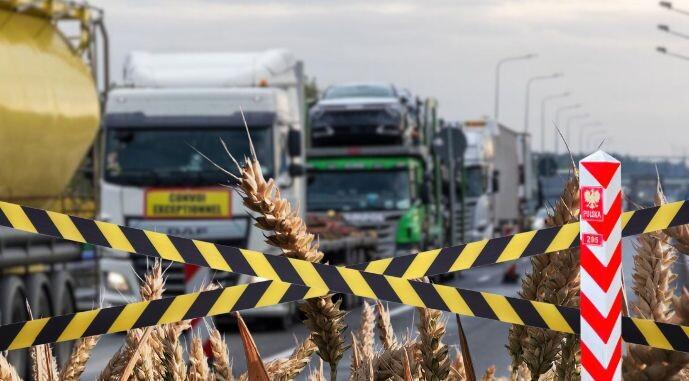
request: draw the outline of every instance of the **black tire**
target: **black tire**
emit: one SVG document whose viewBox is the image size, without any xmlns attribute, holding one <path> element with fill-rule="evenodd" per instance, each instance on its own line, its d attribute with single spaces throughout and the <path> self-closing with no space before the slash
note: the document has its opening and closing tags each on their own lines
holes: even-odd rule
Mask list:
<svg viewBox="0 0 689 381">
<path fill-rule="evenodd" d="M 24 284 L 20 278 L 15 276 L 8 276 L 0 280 L 0 324 L 6 324 L 28 320 L 28 314 L 26 308 L 26 292 Z M 9 361 L 15 368 L 21 379 L 28 379 L 30 374 L 30 364 L 27 349 L 9 351 L 7 357 Z"/>
<path fill-rule="evenodd" d="M 32 314 L 35 319 L 45 317 L 53 316 L 53 301 L 51 293 L 51 286 L 48 277 L 42 273 L 36 273 L 28 276 L 25 281 L 26 285 L 27 295 Z"/>
<path fill-rule="evenodd" d="M 76 304 L 74 294 L 74 283 L 70 274 L 64 271 L 57 271 L 51 278 L 51 285 L 53 305 L 53 312 L 55 316 L 69 314 L 76 312 Z M 75 343 L 74 341 L 68 341 L 55 344 L 54 351 L 59 366 L 62 367 L 69 358 Z"/>
</svg>

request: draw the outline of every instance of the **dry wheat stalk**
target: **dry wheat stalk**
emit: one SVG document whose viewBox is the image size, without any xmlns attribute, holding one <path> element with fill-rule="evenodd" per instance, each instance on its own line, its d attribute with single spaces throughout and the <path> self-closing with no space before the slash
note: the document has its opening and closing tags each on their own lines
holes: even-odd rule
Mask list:
<svg viewBox="0 0 689 381">
<path fill-rule="evenodd" d="M 543 301 L 572 306 L 578 305 L 579 280 L 579 250 L 565 250 L 560 252 L 535 256 L 531 258 L 532 268 L 531 273 L 524 277 L 520 294 L 525 299 Z M 510 330 L 507 347 L 513 360 L 512 368 L 515 372 L 524 361 L 535 379 L 551 369 L 562 344 L 565 335 L 551 331 L 521 326 L 513 325 Z M 555 205 L 553 213 L 546 220 L 547 226 L 557 226 L 578 220 L 579 208 L 578 174 L 573 167 L 573 173 L 566 185 L 559 201 Z M 562 357 L 557 366 L 562 374 L 578 374 L 578 346 L 572 342 L 567 353 L 567 357 Z"/>
<path fill-rule="evenodd" d="M 312 339 L 312 335 L 310 335 L 296 347 L 293 352 L 288 358 L 275 360 L 266 364 L 266 370 L 273 381 L 286 381 L 295 379 L 303 370 L 308 364 L 312 355 L 316 352 L 318 348 Z"/>
<path fill-rule="evenodd" d="M 362 356 L 366 358 L 372 358 L 374 354 L 374 350 L 375 336 L 374 332 L 376 320 L 376 315 L 372 306 L 365 301 L 364 301 L 362 306 L 360 327 L 356 334 L 357 340 L 359 343 Z"/>
<path fill-rule="evenodd" d="M 146 341 L 140 345 L 140 341 L 144 336 L 145 329 L 136 329 L 128 331 L 123 345 L 111 359 L 99 376 L 99 380 L 104 381 L 121 379 L 128 362 L 134 357 L 138 358 L 134 371 L 134 375 L 137 380 L 145 380 L 153 378 L 161 378 L 163 375 L 154 373 L 163 368 L 161 366 L 163 359 L 156 354 L 161 352 L 155 350 L 156 358 L 155 363 L 152 358 L 150 344 L 152 337 L 159 337 L 154 332 L 158 331 L 158 328 L 152 328 L 145 337 Z M 150 300 L 159 299 L 164 291 L 164 280 L 162 274 L 162 261 L 156 260 L 144 276 L 143 281 L 140 287 L 140 295 L 142 300 Z M 139 355 L 139 350 L 142 355 Z"/>
<path fill-rule="evenodd" d="M 463 359 L 461 353 L 458 349 L 455 353 L 455 356 L 450 365 L 450 371 L 448 376 L 448 380 L 453 381 L 465 381 L 466 377 Z"/>
<path fill-rule="evenodd" d="M 419 366 L 415 360 L 416 345 L 417 343 L 411 340 L 406 340 L 401 344 L 389 349 L 384 349 L 374 358 L 373 365 L 373 371 L 372 378 L 375 380 L 404 380 L 404 366 L 405 356 L 407 356 L 410 362 L 410 369 L 413 369 L 412 373 L 417 374 L 416 370 Z M 412 352 L 412 356 L 408 356 L 408 352 Z M 417 379 L 421 376 L 419 375 Z"/>
<path fill-rule="evenodd" d="M 232 156 L 223 143 L 228 154 L 235 163 L 239 172 L 239 177 L 225 171 L 240 182 L 236 189 L 248 209 L 258 214 L 255 218 L 256 226 L 267 232 L 266 243 L 281 249 L 285 256 L 319 263 L 323 258 L 323 253 L 319 251 L 314 235 L 309 233 L 303 220 L 286 199 L 282 198 L 279 190 L 273 179 L 265 180 L 252 143 L 250 147 L 252 154 L 250 158 L 245 158 L 244 165 L 240 165 Z M 331 378 L 336 379 L 337 365 L 347 348 L 343 333 L 346 329 L 344 318 L 345 314 L 340 308 L 340 301 L 334 303 L 331 295 L 322 297 L 308 300 L 299 306 L 307 317 L 305 323 L 313 334 L 313 340 L 318 347 L 318 355 L 330 365 Z"/>
<path fill-rule="evenodd" d="M 98 342 L 99 336 L 93 336 L 80 339 L 74 348 L 70 357 L 60 373 L 60 380 L 65 381 L 78 381 L 85 368 L 90 356 L 92 350 Z"/>
<path fill-rule="evenodd" d="M 165 373 L 165 379 L 172 381 L 182 381 L 186 380 L 187 367 L 183 355 L 183 349 L 179 341 L 180 334 L 187 329 L 191 327 L 189 321 L 185 321 L 180 323 L 170 324 L 161 327 L 157 332 L 162 333 L 161 340 L 163 344 L 163 360 L 162 369 Z"/>
<path fill-rule="evenodd" d="M 0 352 L 0 381 L 21 381 L 20 377 L 19 377 L 15 368 L 9 363 L 4 355 Z"/>
<path fill-rule="evenodd" d="M 191 340 L 191 344 L 189 350 L 189 358 L 190 364 L 188 368 L 187 379 L 190 381 L 207 381 L 210 372 L 206 357 L 204 353 L 203 346 L 201 339 L 197 337 L 193 337 Z"/>
<path fill-rule="evenodd" d="M 228 348 L 225 340 L 217 328 L 212 328 L 210 331 L 210 343 L 212 355 L 213 372 L 215 380 L 220 381 L 234 381 L 234 377 L 232 371 L 232 362 L 230 361 Z"/>
<path fill-rule="evenodd" d="M 380 301 L 376 301 L 376 326 L 378 330 L 379 334 L 379 338 L 381 342 L 384 349 L 389 350 L 394 349 L 397 345 L 397 340 L 393 329 L 390 321 L 389 310 L 383 306 L 383 305 Z"/>
<path fill-rule="evenodd" d="M 443 380 L 447 378 L 450 370 L 450 360 L 448 354 L 448 347 L 442 341 L 445 331 L 445 323 L 441 311 L 423 308 L 418 308 L 419 318 L 418 326 L 419 336 L 418 353 L 421 359 L 421 366 L 424 379 L 429 381 L 433 380 Z"/>
</svg>

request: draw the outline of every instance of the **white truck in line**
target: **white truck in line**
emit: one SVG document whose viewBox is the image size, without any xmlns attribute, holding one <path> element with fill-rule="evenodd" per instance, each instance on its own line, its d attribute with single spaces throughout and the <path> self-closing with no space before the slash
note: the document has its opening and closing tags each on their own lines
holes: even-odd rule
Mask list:
<svg viewBox="0 0 689 381">
<path fill-rule="evenodd" d="M 533 205 L 536 193 L 533 167 L 531 163 L 531 154 L 528 135 L 516 132 L 492 120 L 470 120 L 462 123 L 461 127 L 467 139 L 467 147 L 464 158 L 465 174 L 464 188 L 465 192 L 465 210 L 464 219 L 467 232 L 467 241 L 472 241 L 490 238 L 496 234 L 501 235 L 510 234 L 523 227 Z"/>
<path fill-rule="evenodd" d="M 278 251 L 265 243 L 264 233 L 254 226 L 239 196 L 221 185 L 233 181 L 201 156 L 200 152 L 230 171 L 235 168 L 220 142 L 225 142 L 233 155 L 239 159 L 249 155 L 249 143 L 240 109 L 244 114 L 264 175 L 275 178 L 283 196 L 294 205 L 305 205 L 304 148 L 304 129 L 303 64 L 285 49 L 251 53 L 163 53 L 135 52 L 128 54 L 124 69 L 124 84 L 112 90 L 108 99 L 103 127 L 105 145 L 100 190 L 100 218 L 118 224 L 273 253 Z M 104 305 L 121 304 L 138 293 L 138 282 L 132 268 L 140 275 L 145 271 L 148 259 L 104 249 L 102 264 L 105 287 L 103 298 Z M 293 303 L 249 311 L 248 313 L 277 318 L 288 325 L 296 314 Z M 167 272 L 167 292 L 172 295 L 185 293 L 184 265 L 173 264 Z M 247 277 L 219 272 L 207 274 L 207 282 L 214 281 L 229 285 L 253 281 Z"/>
</svg>

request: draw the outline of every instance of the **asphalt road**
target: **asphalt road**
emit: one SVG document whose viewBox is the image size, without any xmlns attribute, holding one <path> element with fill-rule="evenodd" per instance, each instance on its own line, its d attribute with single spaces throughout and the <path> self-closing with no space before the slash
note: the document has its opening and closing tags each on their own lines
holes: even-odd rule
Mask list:
<svg viewBox="0 0 689 381">
<path fill-rule="evenodd" d="M 509 325 L 480 318 L 462 317 L 462 323 L 465 330 L 477 374 L 481 374 L 488 366 L 495 365 L 499 375 L 507 375 L 510 359 L 505 347 Z M 299 322 L 286 331 L 273 329 L 265 322 L 256 320 L 247 322 L 262 356 L 266 360 L 288 356 L 294 347 L 296 340 L 302 340 L 307 334 L 307 330 Z M 493 292 L 515 297 L 521 284 L 502 284 L 503 265 L 476 269 L 463 273 L 462 277 L 453 280 L 447 283 L 460 287 L 482 291 Z M 110 335 L 102 337 L 94 352 L 92 358 L 88 364 L 84 379 L 89 380 L 94 379 L 122 342 L 123 335 Z M 403 305 L 390 304 L 391 322 L 399 338 L 409 334 L 416 334 L 415 323 L 418 317 L 414 309 Z M 230 329 L 226 335 L 234 363 L 235 373 L 239 374 L 245 370 L 244 355 L 239 337 L 235 329 Z M 626 239 L 624 246 L 624 270 L 627 281 L 627 294 L 632 295 L 630 288 L 631 274 L 633 267 L 633 248 L 631 239 Z M 444 340 L 454 351 L 458 344 L 457 328 L 454 315 L 447 313 L 447 330 Z M 349 329 L 357 329 L 359 325 L 360 307 L 349 311 L 347 318 Z M 340 363 L 338 372 L 342 380 L 349 373 L 350 353 L 348 352 Z M 523 273 L 529 266 L 528 260 L 519 262 L 519 272 Z M 311 366 L 317 366 L 317 359 L 315 355 Z"/>
</svg>

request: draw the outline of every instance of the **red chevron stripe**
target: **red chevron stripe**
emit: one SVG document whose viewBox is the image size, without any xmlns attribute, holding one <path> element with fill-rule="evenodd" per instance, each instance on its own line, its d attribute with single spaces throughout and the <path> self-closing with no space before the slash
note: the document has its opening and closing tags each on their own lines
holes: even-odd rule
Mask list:
<svg viewBox="0 0 689 381">
<path fill-rule="evenodd" d="M 603 265 L 589 248 L 587 245 L 581 245 L 581 255 L 580 257 L 581 265 L 600 287 L 602 289 L 607 292 L 613 280 L 617 274 L 617 270 L 621 266 L 622 254 L 622 245 L 620 241 L 615 249 L 607 266 Z"/>
<path fill-rule="evenodd" d="M 621 337 L 618 341 L 613 354 L 607 367 L 603 366 L 583 342 L 580 344 L 581 352 L 581 362 L 583 367 L 592 377 L 595 381 L 603 381 L 612 380 L 615 376 L 616 371 L 621 359 L 621 353 L 622 355 L 621 346 L 622 340 Z"/>
<path fill-rule="evenodd" d="M 620 166 L 620 163 L 608 162 L 590 162 L 582 161 L 581 163 L 591 174 L 598 182 L 602 187 L 607 188 L 609 184 L 617 170 Z"/>
<path fill-rule="evenodd" d="M 593 229 L 600 234 L 604 236 L 604 240 L 607 240 L 619 219 L 621 215 L 621 207 L 622 203 L 621 194 L 621 190 L 617 195 L 608 213 L 604 216 L 603 221 L 598 222 L 592 221 L 587 221 Z"/>
<path fill-rule="evenodd" d="M 607 316 L 603 316 L 596 306 L 588 298 L 583 292 L 580 296 L 580 306 L 582 319 L 586 320 L 596 333 L 603 341 L 608 342 L 613 329 L 614 328 L 621 313 L 622 290 L 620 289 L 609 311 Z"/>
</svg>

